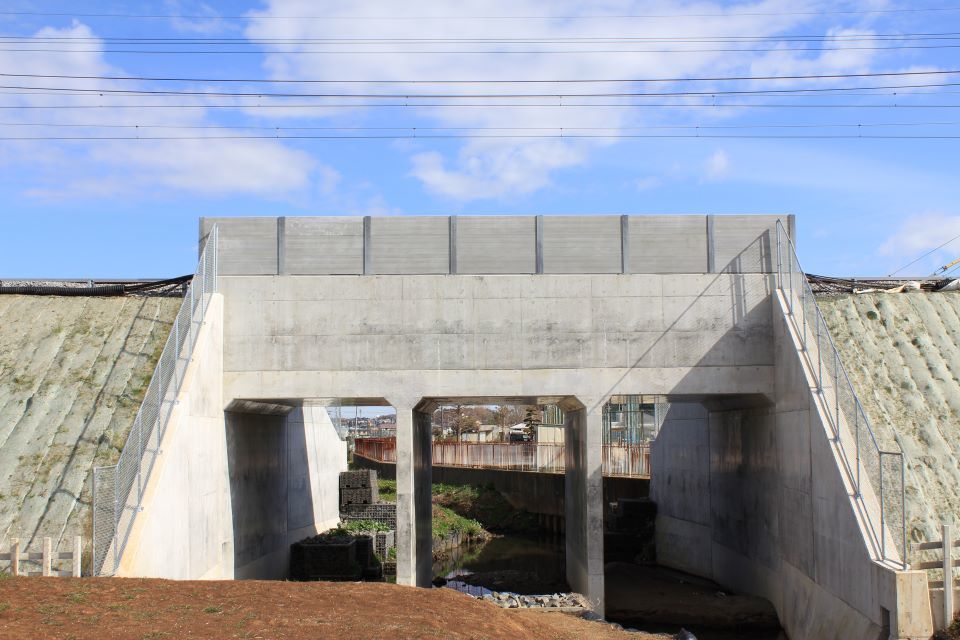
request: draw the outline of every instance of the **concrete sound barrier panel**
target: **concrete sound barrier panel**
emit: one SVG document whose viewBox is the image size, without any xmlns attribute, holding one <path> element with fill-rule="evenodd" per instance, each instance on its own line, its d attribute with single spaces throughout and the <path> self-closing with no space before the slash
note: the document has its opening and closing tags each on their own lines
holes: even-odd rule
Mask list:
<svg viewBox="0 0 960 640">
<path fill-rule="evenodd" d="M 621 220 L 620 216 L 547 216 L 543 219 L 543 272 L 559 274 L 566 273 L 588 274 L 593 273 L 620 273 L 622 269 L 620 236 Z"/>
<path fill-rule="evenodd" d="M 649 216 L 630 216 L 629 225 L 629 273 L 707 273 L 707 231 L 706 216 L 700 215 L 677 216 L 669 215 L 653 215 Z"/>
<path fill-rule="evenodd" d="M 403 217 L 371 217 L 370 244 L 369 248 L 372 274 L 447 274 L 449 270 L 449 217 L 405 216 Z"/>
<path fill-rule="evenodd" d="M 282 273 L 293 275 L 359 275 L 363 273 L 363 219 L 359 217 L 287 217 L 285 221 L 284 264 L 280 266 Z"/>
<path fill-rule="evenodd" d="M 481 217 L 458 217 L 456 240 L 457 272 L 461 274 L 520 274 L 536 272 L 536 255 L 535 218 L 527 216 L 504 217 L 498 216 Z"/>
</svg>

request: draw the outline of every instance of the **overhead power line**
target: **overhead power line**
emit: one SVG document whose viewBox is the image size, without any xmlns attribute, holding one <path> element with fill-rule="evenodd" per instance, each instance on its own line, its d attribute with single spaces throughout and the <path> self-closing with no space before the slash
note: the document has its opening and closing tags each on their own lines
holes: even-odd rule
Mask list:
<svg viewBox="0 0 960 640">
<path fill-rule="evenodd" d="M 657 83 L 804 80 L 828 80 L 877 77 L 928 76 L 959 75 L 960 70 L 941 70 L 830 74 L 743 76 L 714 76 L 692 77 L 584 79 L 413 79 L 408 80 L 388 79 L 284 79 L 267 78 L 263 79 L 142 76 L 38 74 L 0 72 L 0 77 L 19 78 L 158 82 L 233 83 L 304 84 L 341 84 L 444 85 L 511 84 L 592 84 L 615 83 Z"/>
<path fill-rule="evenodd" d="M 959 234 L 934 248 L 889 274 L 888 273 L 888 278 L 902 271 L 930 255 L 940 249 L 950 244 L 960 238 Z"/>
<path fill-rule="evenodd" d="M 559 109 L 594 108 L 699 108 L 728 109 L 753 108 L 774 109 L 778 108 L 795 109 L 951 109 L 960 108 L 960 104 L 905 104 L 895 103 L 873 104 L 844 104 L 726 103 L 719 102 L 703 103 L 681 102 L 668 103 L 578 102 L 471 103 L 457 102 L 448 103 L 406 102 L 387 103 L 381 102 L 349 102 L 344 103 L 295 104 L 287 103 L 275 104 L 203 103 L 185 104 L 179 103 L 157 104 L 106 104 L 82 105 L 77 104 L 55 105 L 0 105 L 0 109 L 35 110 L 92 109 L 301 109 L 390 108 L 471 108 L 475 107 L 492 108 L 555 108 Z"/>
<path fill-rule="evenodd" d="M 721 53 L 743 53 L 797 51 L 819 52 L 828 51 L 882 51 L 924 49 L 949 49 L 960 48 L 960 45 L 951 44 L 943 45 L 903 45 L 880 47 L 815 47 L 737 48 L 684 49 L 589 49 L 535 50 L 531 49 L 509 50 L 496 49 L 492 50 L 306 50 L 283 51 L 283 55 L 396 55 L 400 54 L 461 55 L 518 55 L 543 54 L 548 55 L 644 53 L 672 54 Z M 40 53 L 93 53 L 171 55 L 199 54 L 204 55 L 265 55 L 263 51 L 254 49 L 239 50 L 143 49 L 113 49 L 97 48 L 89 49 L 61 48 L 34 48 L 0 48 L 1 52 Z"/>
<path fill-rule="evenodd" d="M 305 15 L 277 15 L 247 14 L 239 15 L 169 14 L 94 13 L 22 11 L 2 11 L 0 15 L 14 16 L 140 19 L 236 20 L 300 20 L 315 19 L 349 21 L 442 20 L 586 20 L 609 19 L 645 19 L 707 17 L 721 18 L 747 16 L 828 15 L 856 15 L 918 13 L 939 13 L 960 11 L 960 7 L 948 7 L 838 10 L 834 9 L 802 11 L 754 12 L 685 13 L 617 14 L 549 15 L 405 15 L 383 16 Z"/>
<path fill-rule="evenodd" d="M 491 134 L 435 134 L 419 135 L 414 132 L 410 134 L 338 135 L 227 135 L 195 136 L 141 136 L 137 135 L 119 136 L 0 136 L 0 141 L 63 141 L 188 140 L 271 140 L 275 139 L 298 140 L 353 140 L 357 139 L 380 140 L 415 139 L 626 139 L 659 138 L 696 139 L 769 139 L 792 140 L 814 139 L 937 140 L 960 140 L 960 135 L 882 135 L 812 134 L 796 135 L 766 134 L 618 134 Z"/>
<path fill-rule="evenodd" d="M 926 83 L 920 84 L 777 89 L 639 92 L 605 92 L 583 93 L 559 92 L 549 93 L 338 93 L 259 92 L 255 91 L 240 92 L 185 90 L 116 89 L 11 85 L 0 85 L 0 89 L 31 91 L 48 91 L 52 94 L 65 93 L 72 95 L 96 95 L 100 94 L 137 96 L 156 95 L 268 98 L 341 98 L 388 99 L 505 99 L 551 98 L 556 99 L 578 98 L 677 97 L 707 97 L 725 95 L 775 95 L 786 96 L 808 94 L 836 94 L 836 92 L 894 90 L 960 86 L 960 82 L 952 83 Z"/>
<path fill-rule="evenodd" d="M 940 40 L 954 40 L 960 37 L 960 32 L 813 34 L 789 34 L 762 36 L 739 35 L 707 36 L 660 35 L 656 36 L 575 36 L 529 37 L 447 37 L 443 38 L 405 37 L 324 37 L 302 38 L 214 37 L 168 37 L 116 36 L 28 36 L 16 35 L 0 36 L 0 42 L 53 44 L 58 43 L 97 43 L 166 45 L 183 44 L 246 45 L 365 44 L 373 45 L 390 44 L 562 44 L 655 43 L 660 44 L 790 42 L 848 42 L 879 41 L 890 42 Z"/>
<path fill-rule="evenodd" d="M 400 130 L 423 131 L 628 131 L 659 130 L 718 130 L 852 128 L 901 127 L 958 126 L 960 121 L 922 122 L 864 122 L 842 123 L 778 124 L 716 125 L 656 125 L 613 127 L 570 126 L 518 127 L 466 126 L 459 127 L 441 126 L 333 126 L 198 125 L 180 124 L 124 124 L 90 123 L 0 122 L 0 127 L 104 128 L 109 129 L 241 130 L 298 131 L 395 131 Z"/>
</svg>

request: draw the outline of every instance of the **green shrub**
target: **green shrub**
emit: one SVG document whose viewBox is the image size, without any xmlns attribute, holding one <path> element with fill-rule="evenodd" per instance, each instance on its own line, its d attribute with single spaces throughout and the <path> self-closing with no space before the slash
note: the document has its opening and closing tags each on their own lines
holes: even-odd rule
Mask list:
<svg viewBox="0 0 960 640">
<path fill-rule="evenodd" d="M 396 480 L 378 479 L 379 499 L 383 502 L 396 502 Z"/>
<path fill-rule="evenodd" d="M 374 520 L 366 519 L 353 521 L 342 523 L 339 528 L 350 533 L 386 532 L 392 529 L 388 524 Z"/>
</svg>

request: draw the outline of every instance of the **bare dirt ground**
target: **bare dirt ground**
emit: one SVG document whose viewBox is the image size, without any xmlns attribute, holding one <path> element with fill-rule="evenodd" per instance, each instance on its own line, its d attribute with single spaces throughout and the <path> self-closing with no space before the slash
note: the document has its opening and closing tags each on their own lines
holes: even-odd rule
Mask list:
<svg viewBox="0 0 960 640">
<path fill-rule="evenodd" d="M 348 639 L 412 638 L 540 640 L 614 639 L 661 640 L 670 636 L 622 632 L 602 623 L 590 622 L 566 614 L 502 609 L 448 589 L 416 589 L 381 583 L 301 583 L 270 581 L 180 581 L 110 578 L 75 579 L 61 578 L 7 578 L 0 581 L 0 639 L 47 638 L 65 640 L 149 640 L 191 638 L 312 639 Z"/>
</svg>

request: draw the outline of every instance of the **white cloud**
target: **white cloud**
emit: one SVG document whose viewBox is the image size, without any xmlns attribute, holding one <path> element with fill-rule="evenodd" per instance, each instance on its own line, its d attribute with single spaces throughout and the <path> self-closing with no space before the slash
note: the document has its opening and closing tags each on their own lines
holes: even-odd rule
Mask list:
<svg viewBox="0 0 960 640">
<path fill-rule="evenodd" d="M 102 165 L 136 166 L 138 175 L 133 178 L 135 182 L 203 194 L 253 194 L 267 196 L 301 191 L 309 188 L 316 161 L 307 153 L 285 147 L 277 142 L 266 140 L 217 140 L 215 145 L 202 140 L 150 141 L 146 145 L 128 144 L 95 149 L 90 156 Z"/>
<path fill-rule="evenodd" d="M 548 185 L 550 171 L 575 165 L 582 161 L 584 153 L 575 146 L 551 140 L 519 145 L 487 144 L 474 142 L 463 147 L 458 156 L 455 168 L 448 168 L 444 157 L 436 152 L 426 152 L 414 155 L 412 174 L 422 181 L 428 190 L 443 196 L 459 200 L 469 200 L 527 194 Z"/>
<path fill-rule="evenodd" d="M 274 140 L 190 140 L 129 140 L 56 142 L 46 141 L 0 143 L 0 157 L 31 173 L 32 183 L 24 190 L 28 195 L 47 198 L 136 196 L 155 188 L 207 195 L 250 194 L 282 200 L 316 190 L 325 195 L 335 188 L 340 174 L 305 153 Z M 105 99 L 97 95 L 41 94 L 5 94 L 7 104 L 29 107 L 56 105 L 108 105 L 96 108 L 70 109 L 4 109 L 4 119 L 18 123 L 17 135 L 57 136 L 109 135 L 122 136 L 148 135 L 193 137 L 203 134 L 194 126 L 211 124 L 204 109 L 155 108 L 151 109 L 129 109 L 117 107 L 129 101 L 122 98 Z M 0 67 L 26 74 L 82 76 L 132 75 L 108 64 L 98 46 L 101 42 L 89 27 L 76 21 L 67 29 L 43 28 L 35 35 L 54 38 L 89 38 L 76 51 L 61 55 L 33 55 L 20 52 L 0 52 Z M 132 83 L 91 79 L 62 79 L 56 85 L 79 89 L 143 87 Z M 17 80 L 27 86 L 43 86 L 43 78 Z M 135 125 L 162 125 L 164 129 L 136 129 Z M 36 120 L 56 126 L 50 127 L 27 126 Z M 148 102 L 163 105 L 163 97 Z M 105 124 L 113 128 L 107 130 L 94 128 Z"/>
<path fill-rule="evenodd" d="M 917 262 L 904 269 L 904 273 L 912 275 L 933 273 L 937 269 L 960 256 L 960 215 L 947 214 L 942 212 L 928 212 L 909 216 L 880 246 L 877 253 L 890 258 L 890 269 L 897 269 L 918 258 Z M 929 251 L 930 255 L 921 257 Z"/>
<path fill-rule="evenodd" d="M 264 64 L 272 78 L 348 79 L 361 81 L 347 85 L 323 85 L 352 93 L 449 94 L 532 92 L 547 96 L 530 99 L 528 107 L 498 107 L 493 99 L 483 106 L 421 107 L 370 110 L 398 121 L 456 128 L 482 136 L 490 128 L 537 128 L 544 133 L 590 129 L 616 134 L 623 127 L 655 123 L 647 111 L 628 107 L 570 106 L 588 100 L 568 97 L 576 93 L 677 90 L 678 84 L 602 83 L 585 85 L 554 83 L 530 85 L 496 84 L 392 85 L 366 84 L 362 81 L 428 79 L 501 80 L 527 78 L 554 81 L 564 79 L 619 79 L 733 74 L 748 71 L 759 54 L 710 51 L 685 54 L 627 52 L 615 55 L 546 53 L 550 50 L 577 48 L 568 38 L 651 37 L 679 34 L 689 37 L 770 36 L 787 31 L 816 18 L 801 14 L 817 5 L 807 1 L 763 0 L 726 7 L 718 2 L 688 2 L 608 0 L 599 7 L 574 0 L 465 0 L 454 5 L 425 0 L 409 0 L 401 10 L 391 0 L 370 0 L 361 4 L 347 0 L 324 2 L 324 13 L 332 17 L 357 16 L 366 20 L 282 20 L 280 16 L 317 14 L 312 0 L 268 0 L 265 10 L 252 12 L 247 34 L 249 38 L 396 38 L 391 44 L 350 44 L 346 50 L 391 51 L 391 55 L 358 54 L 317 57 L 303 51 L 318 48 L 315 44 L 274 46 Z M 412 174 L 431 192 L 461 201 L 529 194 L 550 184 L 553 172 L 584 164 L 600 149 L 614 143 L 615 139 L 544 140 L 515 138 L 464 142 L 458 151 L 420 150 L 411 153 Z M 409 16 L 548 15 L 608 14 L 612 17 L 586 20 L 377 20 L 371 18 L 401 14 Z M 432 37 L 448 39 L 519 38 L 526 40 L 554 40 L 553 44 L 401 43 L 402 39 Z M 350 116 L 344 111 L 292 109 L 273 116 L 321 118 Z M 528 52 L 521 55 L 481 55 L 445 53 L 457 49 L 507 49 L 514 46 Z M 676 19 L 626 21 L 614 16 L 638 13 L 681 14 Z M 673 112 L 658 112 L 676 120 L 700 113 L 711 119 L 719 113 L 680 108 Z M 865 65 L 870 54 L 866 52 L 855 61 L 829 60 L 832 66 Z M 701 18 L 697 14 L 726 12 L 738 14 L 721 20 Z M 472 97 L 463 102 L 475 106 L 484 100 Z M 623 48 L 659 49 L 634 43 Z M 785 66 L 789 58 L 767 61 Z M 616 49 L 617 44 L 588 47 Z"/>
<path fill-rule="evenodd" d="M 180 32 L 207 35 L 236 30 L 236 27 L 221 19 L 219 12 L 207 3 L 201 2 L 190 6 L 187 11 L 183 9 L 180 0 L 165 0 L 165 12 L 176 16 L 170 19 L 171 27 Z M 184 14 L 191 15 L 190 19 L 181 16 Z"/>
<path fill-rule="evenodd" d="M 704 179 L 708 181 L 718 181 L 724 178 L 729 174 L 730 168 L 730 158 L 726 151 L 722 149 L 718 149 L 704 162 Z"/>
<path fill-rule="evenodd" d="M 656 176 L 645 176 L 637 179 L 633 182 L 633 186 L 638 190 L 642 191 L 645 190 L 654 189 L 662 185 L 663 182 L 661 178 Z"/>
</svg>

